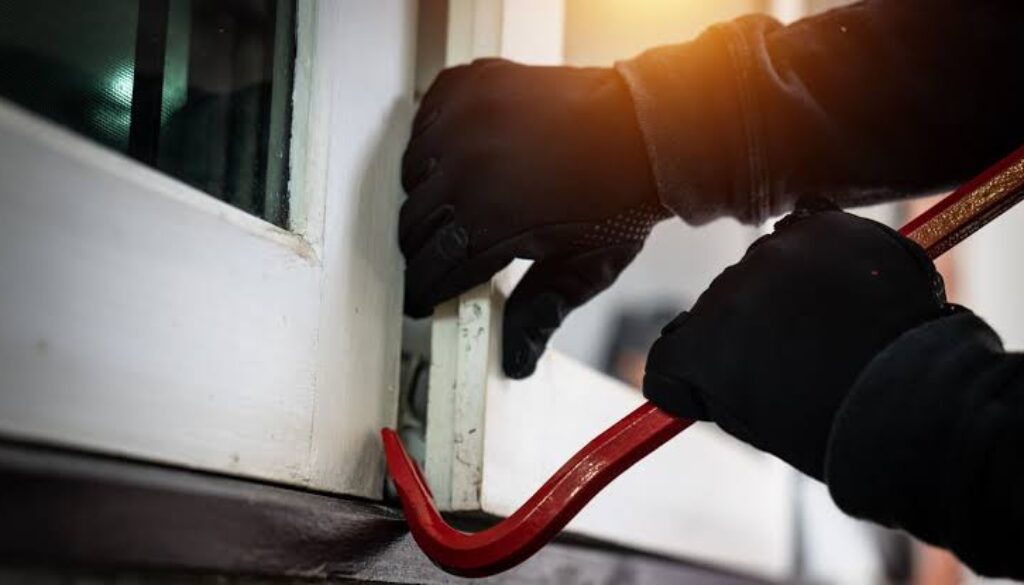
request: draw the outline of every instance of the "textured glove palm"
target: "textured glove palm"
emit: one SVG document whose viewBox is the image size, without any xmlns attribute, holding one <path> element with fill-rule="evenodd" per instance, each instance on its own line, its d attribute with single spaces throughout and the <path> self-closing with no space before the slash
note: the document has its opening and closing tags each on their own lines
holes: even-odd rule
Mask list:
<svg viewBox="0 0 1024 585">
<path fill-rule="evenodd" d="M 654 222 L 668 215 L 660 205 L 628 90 L 615 71 L 601 68 L 531 67 L 492 58 L 443 72 L 424 97 L 402 165 L 403 185 L 408 194 L 400 216 L 400 243 L 406 262 L 405 313 L 417 317 L 429 314 L 434 305 L 486 280 L 516 257 L 537 260 L 507 301 L 504 323 L 504 368 L 513 378 L 530 375 L 547 342 L 567 313 L 610 285 L 640 249 Z"/>
<path fill-rule="evenodd" d="M 683 313 L 667 326 L 649 354 L 643 393 L 660 407 L 676 415 L 714 421 L 732 435 L 776 455 L 813 477 L 822 479 L 825 453 L 834 415 L 857 377 L 871 359 L 903 332 L 943 314 L 946 309 L 942 280 L 921 248 L 885 226 L 814 202 L 817 212 L 804 207 L 776 224 L 775 233 L 755 241 L 741 261 L 718 276 L 689 313 Z"/>
</svg>

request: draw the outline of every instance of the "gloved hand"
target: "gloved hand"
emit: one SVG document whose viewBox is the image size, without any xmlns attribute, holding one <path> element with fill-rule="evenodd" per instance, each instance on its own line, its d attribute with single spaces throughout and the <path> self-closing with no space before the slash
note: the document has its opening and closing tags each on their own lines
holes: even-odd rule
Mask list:
<svg viewBox="0 0 1024 585">
<path fill-rule="evenodd" d="M 822 199 L 798 204 L 798 210 L 776 224 L 774 234 L 757 239 L 741 260 L 717 277 L 688 313 L 684 312 L 666 326 L 648 356 L 643 393 L 660 408 L 679 416 L 713 421 L 736 437 L 777 456 L 814 478 L 822 479 L 827 443 L 834 416 L 859 374 L 873 358 L 901 334 L 949 311 L 941 278 L 921 247 L 877 222 L 844 213 Z"/>
<path fill-rule="evenodd" d="M 644 145 L 627 88 L 614 70 L 599 68 L 533 67 L 491 58 L 444 71 L 423 98 L 402 165 L 402 181 L 408 197 L 400 212 L 400 247 L 406 258 L 405 312 L 417 318 L 430 314 L 434 305 L 483 282 L 518 256 L 536 261 L 510 297 L 504 311 L 503 360 L 507 375 L 517 378 L 530 375 L 548 340 L 569 312 L 609 286 L 640 249 L 653 224 L 669 215 L 659 203 Z"/>
</svg>

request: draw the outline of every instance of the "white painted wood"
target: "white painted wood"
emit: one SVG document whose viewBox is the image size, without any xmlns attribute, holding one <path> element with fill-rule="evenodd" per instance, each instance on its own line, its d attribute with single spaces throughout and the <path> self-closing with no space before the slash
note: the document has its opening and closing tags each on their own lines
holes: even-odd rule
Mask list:
<svg viewBox="0 0 1024 585">
<path fill-rule="evenodd" d="M 0 102 L 0 372 L 0 434 L 374 498 L 381 496 L 382 469 L 378 430 L 394 423 L 401 311 L 401 259 L 396 246 L 395 222 L 400 195 L 396 172 L 411 113 L 414 2 L 397 0 L 378 2 L 300 0 L 291 186 L 296 233 L 286 232 L 10 105 Z"/>
<path fill-rule="evenodd" d="M 488 363 L 487 344 L 468 346 L 461 341 L 468 335 L 489 335 L 491 315 L 489 300 L 493 284 L 487 283 L 435 308 L 432 324 L 430 387 L 427 416 L 425 472 L 437 505 L 443 510 L 479 510 L 479 483 L 481 475 L 483 433 L 477 433 L 484 415 L 483 391 L 461 391 L 466 388 L 482 389 L 485 373 L 477 365 Z M 500 55 L 505 2 L 501 0 L 449 0 L 448 5 L 448 23 L 445 60 L 447 67 L 468 63 L 479 57 Z M 475 325 L 488 323 L 482 331 L 471 331 Z"/>
<path fill-rule="evenodd" d="M 467 388 L 483 389 L 487 375 L 479 366 L 492 360 L 488 343 L 465 343 L 467 336 L 488 337 L 495 329 L 494 319 L 498 317 L 491 309 L 490 299 L 496 286 L 509 291 L 528 266 L 525 261 L 516 261 L 490 283 L 482 285 L 435 309 L 432 328 L 432 365 L 429 383 L 432 388 L 427 417 L 425 472 L 438 505 L 445 510 L 478 510 L 484 433 L 477 433 L 484 415 L 483 391 L 460 391 Z M 504 0 L 451 0 L 448 5 L 449 22 L 446 43 L 446 65 L 451 66 L 468 63 L 479 57 L 496 56 L 519 60 L 521 49 L 530 60 L 556 64 L 562 60 L 562 24 L 564 20 L 564 7 L 562 1 Z M 558 26 L 540 25 L 540 31 L 550 38 L 540 37 L 530 25 L 546 18 L 553 20 Z M 510 21 L 516 24 L 511 29 L 505 25 Z"/>
<path fill-rule="evenodd" d="M 456 421 L 454 405 L 457 387 L 456 381 L 458 362 L 458 317 L 459 301 L 455 299 L 435 307 L 431 325 L 431 347 L 428 383 L 429 392 L 425 438 L 424 471 L 436 505 L 443 510 L 452 510 L 452 479 L 455 462 L 455 429 Z"/>
<path fill-rule="evenodd" d="M 562 463 L 600 432 L 643 401 L 638 392 L 550 349 L 529 380 L 510 381 L 500 373 L 499 330 L 503 299 L 523 270 L 520 264 L 491 281 L 436 309 L 432 334 L 432 362 L 428 411 L 426 474 L 437 503 L 442 509 L 508 515 L 523 503 Z M 568 530 L 632 547 L 768 577 L 788 575 L 793 548 L 792 471 L 786 465 L 724 436 L 711 425 L 697 425 L 638 464 L 606 489 L 568 526 Z M 535 11 L 547 5 L 553 18 L 563 18 L 559 3 L 505 0 L 497 39 L 502 47 L 562 46 L 560 42 L 535 37 L 549 28 L 523 26 L 527 19 L 509 15 L 523 9 L 534 22 L 544 17 Z M 492 20 L 453 14 L 449 29 L 449 65 L 486 55 L 465 48 L 487 46 L 476 23 Z M 531 59 L 559 63 L 561 54 L 541 55 L 530 51 Z M 496 10 L 492 1 L 473 6 Z"/>
<path fill-rule="evenodd" d="M 412 115 L 415 3 L 409 0 L 392 0 L 367 3 L 361 0 L 324 1 L 317 21 L 326 45 L 316 57 L 318 65 L 331 62 L 325 102 L 317 107 L 318 117 L 311 122 L 328 128 L 329 142 L 326 151 L 324 267 L 320 293 L 323 303 L 317 342 L 318 391 L 311 435 L 310 463 L 314 485 L 331 485 L 342 481 L 366 487 L 367 496 L 380 497 L 384 470 L 379 428 L 394 425 L 397 407 L 400 348 L 403 261 L 397 247 L 397 216 L 403 197 L 399 183 L 400 160 Z"/>
</svg>

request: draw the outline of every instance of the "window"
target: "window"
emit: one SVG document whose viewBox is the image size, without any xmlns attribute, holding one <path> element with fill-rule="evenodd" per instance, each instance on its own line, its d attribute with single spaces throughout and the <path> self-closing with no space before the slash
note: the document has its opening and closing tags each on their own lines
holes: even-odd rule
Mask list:
<svg viewBox="0 0 1024 585">
<path fill-rule="evenodd" d="M 128 156 L 134 112 L 112 137 L 95 124 L 74 129 L 56 115 L 59 91 L 37 89 L 34 107 L 0 96 L 0 436 L 98 452 L 367 498 L 380 498 L 383 482 L 379 428 L 394 425 L 400 344 L 402 263 L 396 233 L 401 191 L 397 169 L 412 114 L 412 68 L 416 5 L 412 2 L 339 2 L 335 0 L 295 0 L 295 67 L 275 58 L 269 113 L 245 118 L 270 124 L 244 148 L 252 149 L 277 134 L 288 143 L 289 227 L 287 231 L 229 204 Z M 279 18 L 283 3 L 232 0 L 170 1 L 160 107 L 174 103 L 162 95 L 175 78 L 210 90 L 197 71 L 224 82 L 220 98 L 266 77 L 267 37 L 293 28 Z M 111 104 L 110 77 L 121 57 L 136 98 L 138 10 L 150 2 L 32 0 L 32 10 L 22 1 L 0 0 L 0 37 L 34 43 L 37 55 L 54 55 L 53 61 L 75 63 L 86 88 L 109 97 L 88 104 Z M 220 100 L 218 110 L 188 127 L 195 144 L 184 151 L 206 165 L 205 139 L 223 151 L 239 139 L 211 126 L 256 105 Z M 175 74 L 170 64 L 181 22 L 189 23 L 188 76 Z M 232 41 L 198 53 L 200 36 L 234 30 Z M 61 80 L 50 71 L 27 69 L 20 87 Z M 291 69 L 294 91 L 278 83 L 280 69 Z M 291 124 L 283 123 L 278 103 L 292 101 Z M 0 82 L 10 89 L 13 65 L 0 68 Z M 84 90 L 64 94 L 74 106 L 91 93 Z M 159 127 L 162 148 L 174 115 Z M 192 11 L 187 19 L 172 17 L 182 4 Z M 98 7 L 121 10 L 121 21 Z M 71 12 L 62 29 L 54 23 Z"/>
<path fill-rule="evenodd" d="M 97 0 L 70 4 L 61 0 L 0 0 L 0 95 L 129 156 L 169 174 L 217 198 L 283 227 L 287 222 L 287 151 L 295 39 L 294 0 Z"/>
</svg>

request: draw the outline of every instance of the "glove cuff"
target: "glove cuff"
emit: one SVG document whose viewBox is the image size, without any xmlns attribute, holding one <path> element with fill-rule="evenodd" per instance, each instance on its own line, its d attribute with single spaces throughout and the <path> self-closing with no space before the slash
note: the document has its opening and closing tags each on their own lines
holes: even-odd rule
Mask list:
<svg viewBox="0 0 1024 585">
<path fill-rule="evenodd" d="M 947 546 L 950 527 L 956 524 L 952 502 L 959 500 L 957 475 L 966 468 L 962 462 L 964 447 L 957 441 L 970 415 L 970 375 L 978 371 L 973 365 L 1003 351 L 999 338 L 981 319 L 967 311 L 928 322 L 902 335 L 875 358 L 862 373 L 836 415 L 826 451 L 825 478 L 834 500 L 846 513 L 894 527 L 904 528 L 927 541 Z M 941 379 L 938 363 L 966 374 L 961 384 Z"/>
<path fill-rule="evenodd" d="M 662 204 L 690 224 L 699 225 L 724 216 L 732 216 L 746 223 L 759 222 L 778 210 L 771 200 L 763 146 L 756 142 L 757 133 L 750 129 L 758 124 L 758 112 L 751 89 L 747 84 L 749 61 L 746 37 L 779 27 L 780 23 L 768 17 L 758 15 L 714 26 L 692 42 L 651 49 L 632 59 L 616 63 L 615 68 L 622 75 L 630 91 Z"/>
</svg>

